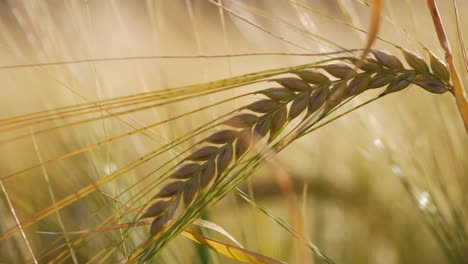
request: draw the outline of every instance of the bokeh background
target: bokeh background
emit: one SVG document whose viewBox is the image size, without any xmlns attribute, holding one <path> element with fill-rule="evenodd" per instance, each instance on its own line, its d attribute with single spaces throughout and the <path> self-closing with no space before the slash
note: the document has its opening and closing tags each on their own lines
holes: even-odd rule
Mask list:
<svg viewBox="0 0 468 264">
<path fill-rule="evenodd" d="M 248 0 L 48 1 L 6 1 L 0 1 L 0 119 L 88 102 L 211 81 L 262 70 L 297 65 L 324 59 L 324 56 L 298 56 L 290 53 L 316 53 L 364 47 L 367 36 L 369 13 L 368 1 L 340 0 L 326 1 Z M 241 187 L 259 204 L 287 222 L 299 224 L 302 234 L 337 263 L 449 263 L 441 246 L 427 222 L 443 220 L 446 232 L 459 235 L 466 243 L 468 172 L 468 140 L 451 94 L 433 95 L 413 86 L 404 91 L 385 97 L 334 122 L 293 143 L 274 159 L 283 168 L 295 193 L 286 193 L 269 165 L 263 166 Z M 13 130 L 1 126 L 0 165 L 1 186 L 0 205 L 0 234 L 20 222 L 30 219 L 39 211 L 107 175 L 185 133 L 259 97 L 249 96 L 181 118 L 65 159 L 23 172 L 12 177 L 7 176 L 45 161 L 124 133 L 230 97 L 272 86 L 267 83 L 260 83 L 127 114 L 103 119 L 104 112 L 90 113 L 46 123 L 35 123 Z M 132 249 L 148 237 L 148 228 L 137 227 L 125 238 L 119 230 L 90 233 L 81 244 L 69 248 L 56 246 L 72 238 L 58 234 L 97 227 L 104 219 L 128 211 L 120 204 L 138 195 L 145 186 L 159 177 L 157 173 L 146 175 L 196 141 L 192 139 L 120 176 L 93 193 L 0 242 L 0 263 L 46 262 L 55 259 L 63 263 L 101 263 L 124 262 Z M 233 192 L 211 208 L 203 217 L 224 228 L 247 249 L 290 263 L 322 263 L 312 253 L 268 216 L 248 204 Z M 425 1 L 419 0 L 385 1 L 380 34 L 375 47 L 400 55 L 396 44 L 428 58 L 423 46 L 443 58 Z M 154 259 L 154 263 L 237 263 L 178 236 Z M 464 83 L 468 88 L 468 74 L 463 69 L 451 1 L 439 1 L 442 16 Z M 37 134 L 33 132 L 89 118 L 97 121 Z M 358 97 L 348 104 L 350 108 L 376 95 L 378 91 Z M 468 13 L 468 1 L 458 1 L 459 14 Z M 249 56 L 208 58 L 201 55 L 251 54 Z M 462 29 L 467 30 L 468 17 L 461 15 Z M 222 236 L 205 229 L 205 234 L 223 240 Z M 143 205 L 150 197 L 140 197 L 137 205 Z M 410 184 L 412 192 L 406 191 L 404 183 Z M 266 52 L 279 53 L 275 55 L 261 55 Z"/>
</svg>

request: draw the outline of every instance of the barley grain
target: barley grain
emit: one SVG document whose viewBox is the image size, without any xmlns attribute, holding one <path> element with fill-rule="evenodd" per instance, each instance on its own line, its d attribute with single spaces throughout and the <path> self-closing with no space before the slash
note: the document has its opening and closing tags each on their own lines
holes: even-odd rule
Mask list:
<svg viewBox="0 0 468 264">
<path fill-rule="evenodd" d="M 301 114 L 310 115 L 323 108 L 322 114 L 326 114 L 346 99 L 364 92 L 369 89 L 386 87 L 382 95 L 393 93 L 403 90 L 411 84 L 415 84 L 432 93 L 441 94 L 450 90 L 447 66 L 432 54 L 430 58 L 431 72 L 428 65 L 423 58 L 416 54 L 402 49 L 403 57 L 411 69 L 406 69 L 397 57 L 384 51 L 376 50 L 371 51 L 375 58 L 366 58 L 359 66 L 359 72 L 348 62 L 355 63 L 359 60 L 355 58 L 344 59 L 339 63 L 320 65 L 313 69 L 290 72 L 298 77 L 288 77 L 271 79 L 282 86 L 265 89 L 256 93 L 266 97 L 250 104 L 242 108 L 240 113 L 228 119 L 220 124 L 231 128 L 213 133 L 201 142 L 202 146 L 190 154 L 170 176 L 174 181 L 166 185 L 152 199 L 157 201 L 150 205 L 142 217 L 155 217 L 150 231 L 153 236 L 164 230 L 165 226 L 175 213 L 181 199 L 187 207 L 196 199 L 197 195 L 205 191 L 210 184 L 221 179 L 233 162 L 239 160 L 255 143 L 254 138 L 259 139 L 264 138 L 268 135 L 268 142 L 273 141 L 290 122 Z"/>
</svg>

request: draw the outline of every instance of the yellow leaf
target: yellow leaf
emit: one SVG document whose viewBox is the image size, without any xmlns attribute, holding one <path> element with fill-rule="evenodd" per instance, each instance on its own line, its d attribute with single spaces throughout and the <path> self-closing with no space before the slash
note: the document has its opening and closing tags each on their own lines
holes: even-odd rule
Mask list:
<svg viewBox="0 0 468 264">
<path fill-rule="evenodd" d="M 247 250 L 239 247 L 230 245 L 226 243 L 209 238 L 195 233 L 190 231 L 184 230 L 182 233 L 183 235 L 199 244 L 206 246 L 220 254 L 221 254 L 229 258 L 237 260 L 245 263 L 258 264 L 285 264 L 285 262 L 264 256 Z"/>
</svg>

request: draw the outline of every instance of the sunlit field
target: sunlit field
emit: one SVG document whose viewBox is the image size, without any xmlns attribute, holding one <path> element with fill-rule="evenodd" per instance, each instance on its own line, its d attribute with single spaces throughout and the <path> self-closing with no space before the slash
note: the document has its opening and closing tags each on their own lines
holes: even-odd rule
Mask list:
<svg viewBox="0 0 468 264">
<path fill-rule="evenodd" d="M 435 1 L 409 0 L 388 1 L 332 0 L 252 0 L 40 1 L 0 1 L 0 263 L 278 263 L 468 263 L 468 105 L 464 94 L 468 85 L 468 62 L 464 50 L 468 32 L 468 1 L 437 1 L 438 9 L 431 8 Z M 442 32 L 437 16 L 445 28 Z"/>
</svg>

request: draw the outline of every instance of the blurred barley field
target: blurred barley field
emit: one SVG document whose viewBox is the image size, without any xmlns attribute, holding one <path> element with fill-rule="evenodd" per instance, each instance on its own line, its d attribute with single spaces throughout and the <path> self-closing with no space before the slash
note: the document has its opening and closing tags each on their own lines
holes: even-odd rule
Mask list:
<svg viewBox="0 0 468 264">
<path fill-rule="evenodd" d="M 244 106 L 262 98 L 258 91 L 279 85 L 266 81 L 216 87 L 205 83 L 258 72 L 312 63 L 338 56 L 325 53 L 340 51 L 350 57 L 348 50 L 364 48 L 368 37 L 371 1 L 347 0 L 234 0 L 60 1 L 0 0 L 0 197 L 0 263 L 124 263 L 133 261 L 151 263 L 243 263 L 201 243 L 187 239 L 186 230 L 268 257 L 269 261 L 249 263 L 468 263 L 468 146 L 467 133 L 451 93 L 433 94 L 414 86 L 375 100 L 292 142 L 280 152 L 248 172 L 231 172 L 246 178 L 225 192 L 213 193 L 213 202 L 202 203 L 194 215 L 181 217 L 185 222 L 178 231 L 164 233 L 155 243 L 161 247 L 153 251 L 149 225 L 132 226 L 167 180 L 167 176 L 211 133 L 220 129 L 217 124 Z M 444 55 L 425 1 L 419 0 L 383 1 L 379 34 L 372 48 L 388 51 L 405 61 L 398 47 L 417 53 L 429 62 L 428 50 L 443 61 Z M 468 31 L 468 1 L 437 1 L 462 84 L 468 88 L 468 72 L 464 64 L 459 30 Z M 384 90 L 374 89 L 355 97 L 338 109 L 336 115 L 377 97 Z M 140 248 L 146 258 L 132 259 Z M 294 130 L 296 119 L 281 135 Z M 206 224 L 189 224 L 200 217 Z M 455 11 L 459 13 L 459 29 L 455 18 Z"/>
</svg>

